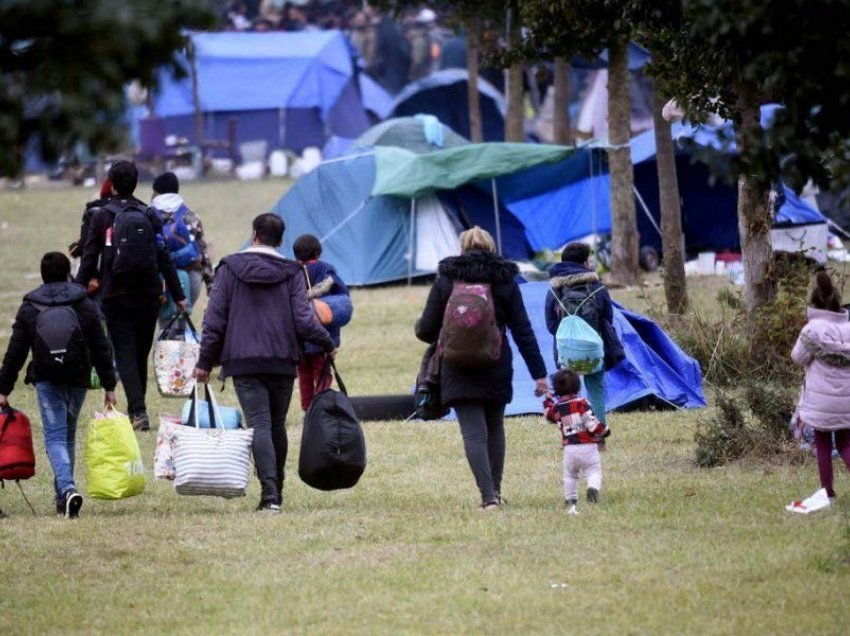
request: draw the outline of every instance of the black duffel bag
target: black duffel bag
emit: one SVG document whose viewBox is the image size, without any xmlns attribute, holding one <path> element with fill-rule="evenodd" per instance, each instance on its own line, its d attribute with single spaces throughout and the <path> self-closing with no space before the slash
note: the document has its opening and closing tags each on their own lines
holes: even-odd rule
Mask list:
<svg viewBox="0 0 850 636">
<path fill-rule="evenodd" d="M 299 459 L 299 476 L 308 486 L 326 491 L 350 488 L 356 485 L 365 470 L 367 461 L 365 438 L 354 408 L 332 360 L 328 358 L 326 372 L 333 370 L 339 390 L 328 389 L 314 396 L 305 416 Z"/>
</svg>

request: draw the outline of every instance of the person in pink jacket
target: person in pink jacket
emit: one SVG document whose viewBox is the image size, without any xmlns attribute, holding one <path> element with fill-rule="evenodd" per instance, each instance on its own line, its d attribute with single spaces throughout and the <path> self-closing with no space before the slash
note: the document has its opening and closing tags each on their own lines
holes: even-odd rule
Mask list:
<svg viewBox="0 0 850 636">
<path fill-rule="evenodd" d="M 826 490 L 831 502 L 834 501 L 832 452 L 834 434 L 835 446 L 850 472 L 850 323 L 847 311 L 841 309 L 841 294 L 835 287 L 827 272 L 821 271 L 816 274 L 816 284 L 811 296 L 807 324 L 801 331 L 791 354 L 794 363 L 805 368 L 805 379 L 798 411 L 800 419 L 814 430 L 819 473 L 822 487 Z"/>
</svg>

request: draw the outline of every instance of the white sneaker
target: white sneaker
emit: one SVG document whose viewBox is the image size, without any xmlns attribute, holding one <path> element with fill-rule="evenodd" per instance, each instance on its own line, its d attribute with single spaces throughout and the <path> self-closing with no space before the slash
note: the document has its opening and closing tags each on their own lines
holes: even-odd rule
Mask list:
<svg viewBox="0 0 850 636">
<path fill-rule="evenodd" d="M 827 494 L 826 489 L 821 488 L 809 497 L 802 501 L 795 501 L 785 506 L 786 511 L 802 514 L 807 514 L 828 508 L 832 505 L 832 501 Z"/>
</svg>

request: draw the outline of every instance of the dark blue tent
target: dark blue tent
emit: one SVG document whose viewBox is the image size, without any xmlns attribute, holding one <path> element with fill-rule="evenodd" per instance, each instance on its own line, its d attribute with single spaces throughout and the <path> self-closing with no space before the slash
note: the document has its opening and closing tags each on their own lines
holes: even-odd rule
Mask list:
<svg viewBox="0 0 850 636">
<path fill-rule="evenodd" d="M 288 148 L 298 151 L 308 146 L 323 146 L 329 134 L 354 139 L 370 125 L 355 82 L 352 59 L 344 36 L 339 30 L 289 33 L 279 32 L 257 33 L 196 33 L 190 35 L 195 57 L 194 67 L 182 59 L 188 76 L 179 80 L 163 74 L 161 88 L 155 98 L 153 111 L 156 116 L 164 118 L 167 133 L 182 135 L 196 142 L 195 112 L 197 106 L 203 115 L 204 138 L 209 139 L 226 139 L 229 118 L 237 120 L 237 141 L 266 140 L 271 148 Z M 375 109 L 386 109 L 366 80 L 366 91 Z M 197 79 L 198 105 L 193 96 L 193 75 Z"/>
<path fill-rule="evenodd" d="M 695 146 L 711 147 L 734 153 L 733 130 L 729 121 L 717 125 L 706 125 L 674 124 L 672 132 L 675 141 L 677 175 L 680 195 L 682 202 L 683 228 L 687 249 L 691 252 L 706 250 L 740 250 L 737 213 L 737 189 L 720 180 L 713 179 L 708 166 L 694 159 L 693 150 Z M 660 225 L 660 208 L 654 131 L 648 131 L 631 140 L 635 187 L 653 218 L 654 224 L 639 204 L 637 215 L 641 244 L 661 249 L 660 235 L 654 225 Z M 778 192 L 777 211 L 774 221 L 777 228 L 827 223 L 827 219 L 783 183 Z M 776 107 L 763 107 L 762 112 L 762 125 L 768 126 Z"/>
<path fill-rule="evenodd" d="M 706 405 L 701 383 L 701 374 L 698 362 L 686 355 L 661 328 L 649 319 L 615 304 L 615 328 L 623 343 L 626 357 L 618 366 L 606 374 L 606 402 L 609 410 L 623 409 L 637 404 L 672 405 L 683 408 L 700 408 Z M 524 303 L 549 372 L 555 372 L 553 356 L 553 337 L 545 328 L 544 305 L 549 286 L 547 282 L 530 282 L 520 286 Z M 542 401 L 534 396 L 534 384 L 512 339 L 511 342 L 514 360 L 514 398 L 505 411 L 509 415 L 516 415 L 542 412 Z"/>
<path fill-rule="evenodd" d="M 442 123 L 466 138 L 470 137 L 469 111 L 467 94 L 468 72 L 460 69 L 445 69 L 437 72 L 405 87 L 395 99 L 392 111 L 392 117 L 414 116 L 418 114 L 430 114 L 436 116 Z M 482 125 L 484 141 L 503 141 L 505 136 L 505 117 L 507 110 L 507 105 L 501 93 L 483 78 L 478 79 L 478 88 L 480 96 Z"/>
</svg>

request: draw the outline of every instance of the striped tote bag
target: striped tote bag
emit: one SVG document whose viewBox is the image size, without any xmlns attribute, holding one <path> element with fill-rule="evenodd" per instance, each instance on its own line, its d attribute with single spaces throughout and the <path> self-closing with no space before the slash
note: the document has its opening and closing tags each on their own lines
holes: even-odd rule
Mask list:
<svg viewBox="0 0 850 636">
<path fill-rule="evenodd" d="M 193 409 L 189 425 L 176 427 L 173 434 L 173 453 L 175 473 L 175 491 L 182 495 L 203 495 L 230 498 L 245 496 L 249 474 L 253 429 L 226 430 L 220 427 L 221 420 L 216 399 L 210 387 L 206 384 L 206 400 L 210 407 L 212 428 L 206 429 L 198 428 L 197 409 Z M 192 396 L 197 403 L 197 387 Z"/>
</svg>

